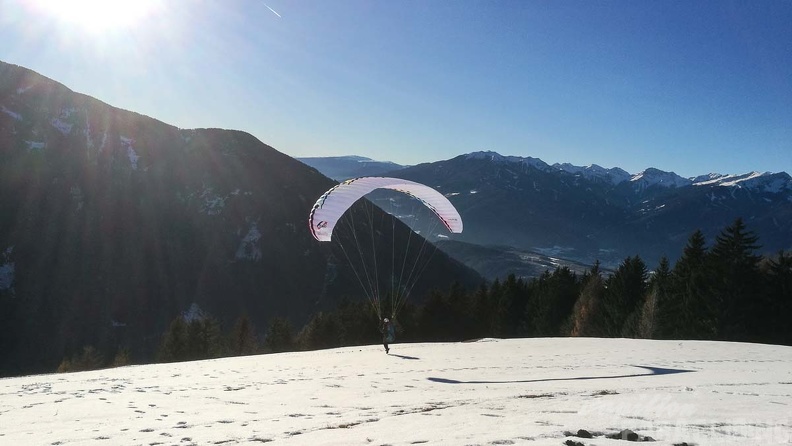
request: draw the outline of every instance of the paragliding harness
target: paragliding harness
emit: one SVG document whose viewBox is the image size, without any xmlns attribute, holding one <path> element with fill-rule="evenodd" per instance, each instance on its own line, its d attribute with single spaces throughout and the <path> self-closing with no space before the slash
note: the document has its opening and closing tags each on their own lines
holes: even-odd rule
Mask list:
<svg viewBox="0 0 792 446">
<path fill-rule="evenodd" d="M 395 329 L 393 321 L 386 318 L 382 324 L 380 330 L 383 335 L 383 341 L 385 344 L 395 342 Z"/>
</svg>

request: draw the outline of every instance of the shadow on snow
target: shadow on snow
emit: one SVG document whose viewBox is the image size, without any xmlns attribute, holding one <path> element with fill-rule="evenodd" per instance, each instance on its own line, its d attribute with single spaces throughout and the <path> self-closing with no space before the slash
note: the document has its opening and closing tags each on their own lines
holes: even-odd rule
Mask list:
<svg viewBox="0 0 792 446">
<path fill-rule="evenodd" d="M 672 369 L 646 366 L 631 366 L 648 370 L 650 373 L 641 373 L 606 376 L 587 376 L 563 378 L 550 378 L 526 380 L 494 381 L 463 381 L 445 378 L 429 377 L 428 380 L 435 382 L 449 384 L 496 384 L 519 383 L 530 383 L 556 381 L 585 380 L 610 379 L 641 377 L 659 375 L 668 375 L 673 374 L 695 372 L 695 370 Z"/>
<path fill-rule="evenodd" d="M 403 359 L 414 360 L 418 360 L 421 358 L 416 357 L 403 355 L 395 354 L 388 354 L 391 356 L 397 357 Z"/>
</svg>

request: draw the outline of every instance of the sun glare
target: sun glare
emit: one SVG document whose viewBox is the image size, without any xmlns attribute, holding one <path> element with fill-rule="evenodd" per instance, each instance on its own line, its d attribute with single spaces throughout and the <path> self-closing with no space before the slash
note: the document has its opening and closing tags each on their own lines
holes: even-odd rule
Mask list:
<svg viewBox="0 0 792 446">
<path fill-rule="evenodd" d="M 75 26 L 90 32 L 102 32 L 110 30 L 128 28 L 136 25 L 155 12 L 161 0 L 34 0 L 35 6 L 40 13 L 45 14 L 59 21 Z"/>
</svg>

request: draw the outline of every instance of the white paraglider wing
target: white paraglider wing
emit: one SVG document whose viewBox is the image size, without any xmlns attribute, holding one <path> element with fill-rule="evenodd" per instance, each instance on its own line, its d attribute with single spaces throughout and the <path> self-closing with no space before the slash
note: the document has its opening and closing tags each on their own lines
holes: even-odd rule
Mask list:
<svg viewBox="0 0 792 446">
<path fill-rule="evenodd" d="M 403 179 L 382 177 L 363 177 L 345 181 L 327 191 L 317 200 L 310 213 L 309 222 L 312 234 L 318 241 L 331 241 L 334 227 L 343 214 L 360 198 L 376 189 L 389 189 L 401 192 L 416 198 L 433 211 L 451 233 L 462 233 L 463 225 L 460 215 L 447 198 L 432 188 L 422 184 Z"/>
</svg>

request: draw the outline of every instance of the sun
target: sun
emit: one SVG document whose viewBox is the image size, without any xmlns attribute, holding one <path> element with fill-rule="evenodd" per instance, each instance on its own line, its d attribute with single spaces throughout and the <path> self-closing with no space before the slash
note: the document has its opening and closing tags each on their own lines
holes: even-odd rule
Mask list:
<svg viewBox="0 0 792 446">
<path fill-rule="evenodd" d="M 33 5 L 39 13 L 46 15 L 60 22 L 81 28 L 85 31 L 95 33 L 100 33 L 110 30 L 129 28 L 136 25 L 148 17 L 156 13 L 161 5 L 161 0 L 33 0 Z"/>
</svg>

